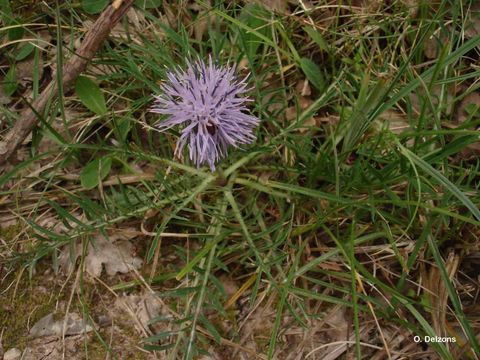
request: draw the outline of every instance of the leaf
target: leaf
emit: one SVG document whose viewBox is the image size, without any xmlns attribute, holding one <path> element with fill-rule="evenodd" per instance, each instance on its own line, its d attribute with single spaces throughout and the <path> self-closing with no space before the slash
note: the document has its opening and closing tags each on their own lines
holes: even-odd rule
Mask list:
<svg viewBox="0 0 480 360">
<path fill-rule="evenodd" d="M 129 132 L 131 128 L 132 123 L 128 117 L 124 117 L 120 119 L 114 119 L 113 123 L 116 139 L 122 142 L 125 142 L 127 138 Z"/>
<path fill-rule="evenodd" d="M 442 292 L 446 290 L 456 313 L 456 317 L 462 326 L 463 330 L 467 336 L 476 354 L 480 353 L 480 345 L 472 328 L 464 312 L 456 289 L 452 283 L 449 273 L 447 269 L 447 265 L 443 259 L 437 244 L 436 239 L 432 236 L 428 236 L 428 243 L 440 273 L 442 284 L 444 288 Z"/>
<path fill-rule="evenodd" d="M 1 17 L 5 24 L 8 25 L 11 20 L 12 15 L 12 11 L 10 5 L 9 0 L 0 0 L 0 11 Z"/>
<path fill-rule="evenodd" d="M 480 92 L 472 92 L 464 97 L 463 99 L 457 107 L 455 114 L 455 122 L 458 124 L 463 124 L 473 119 L 478 118 L 480 105 Z"/>
<path fill-rule="evenodd" d="M 161 0 L 135 0 L 134 3 L 134 5 L 142 9 L 149 9 L 158 8 L 161 4 Z"/>
<path fill-rule="evenodd" d="M 465 207 L 467 207 L 475 218 L 480 221 L 480 211 L 476 205 L 454 184 L 449 180 L 441 173 L 424 160 L 409 150 L 398 143 L 400 150 L 404 156 L 408 158 L 412 162 L 433 178 L 442 185 L 461 201 Z"/>
<path fill-rule="evenodd" d="M 325 82 L 321 71 L 319 67 L 314 62 L 307 58 L 301 58 L 300 65 L 302 70 L 311 84 L 321 92 L 325 87 Z"/>
<path fill-rule="evenodd" d="M 3 20 L 3 26 L 7 27 L 13 25 L 18 25 L 21 23 L 17 20 L 16 20 L 11 8 L 9 0 L 0 0 L 0 19 Z M 22 38 L 24 31 L 24 27 L 16 27 L 8 29 L 8 34 L 8 39 L 12 41 Z"/>
<path fill-rule="evenodd" d="M 269 35 L 267 23 L 268 13 L 264 7 L 256 3 L 250 3 L 244 7 L 239 17 L 242 23 L 251 28 L 260 34 L 265 36 Z M 248 58 L 253 58 L 257 52 L 259 47 L 265 41 L 261 41 L 257 34 L 242 29 L 240 32 L 243 42 L 245 45 L 245 52 Z"/>
<path fill-rule="evenodd" d="M 85 260 L 85 268 L 88 273 L 96 277 L 100 277 L 104 267 L 108 276 L 113 276 L 118 273 L 127 273 L 133 269 L 139 269 L 142 264 L 142 259 L 136 256 L 133 256 L 133 246 L 131 242 L 119 235 L 117 241 L 113 235 L 110 240 L 106 240 L 103 236 L 97 235 L 94 242 L 89 244 L 88 249 L 88 254 Z M 145 322 L 148 322 L 149 318 L 147 318 Z"/>
<path fill-rule="evenodd" d="M 84 188 L 88 190 L 95 188 L 100 182 L 103 179 L 109 174 L 111 168 L 112 160 L 110 157 L 103 157 L 105 158 L 96 159 L 87 164 L 81 173 L 80 176 L 81 183 Z"/>
<path fill-rule="evenodd" d="M 3 84 L 5 94 L 3 94 L 7 97 L 11 96 L 16 90 L 17 88 L 16 74 L 16 70 L 14 65 L 12 65 L 9 70 L 5 76 Z"/>
<path fill-rule="evenodd" d="M 75 86 L 75 90 L 81 102 L 90 110 L 95 113 L 99 115 L 104 115 L 107 113 L 107 109 L 104 97 L 98 85 L 94 82 L 88 78 L 84 76 L 79 76 L 76 81 Z"/>
<path fill-rule="evenodd" d="M 369 85 L 369 76 L 367 73 L 363 79 L 359 94 L 351 115 L 346 123 L 344 140 L 343 139 L 342 151 L 346 153 L 351 150 L 369 128 L 374 119 L 376 118 L 368 116 L 376 106 L 380 106 L 381 103 L 386 91 L 386 80 L 381 78 L 377 82 L 371 89 Z"/>
<path fill-rule="evenodd" d="M 200 316 L 199 319 L 200 321 L 212 336 L 217 344 L 220 344 L 221 342 L 221 336 L 220 334 L 213 324 L 204 316 Z"/>
<path fill-rule="evenodd" d="M 126 274 L 133 269 L 139 269 L 143 263 L 142 259 L 134 255 L 133 249 L 133 245 L 129 240 L 128 233 L 119 233 L 108 236 L 108 240 L 102 233 L 96 233 L 90 241 L 88 245 L 87 253 L 85 254 L 81 243 L 77 243 L 72 246 L 66 246 L 61 250 L 59 258 L 59 264 L 62 270 L 67 273 L 71 273 L 75 268 L 75 264 L 80 256 L 84 259 L 85 269 L 87 273 L 95 277 L 100 277 L 104 269 L 108 276 L 113 276 L 118 273 Z M 148 306 L 149 309 L 144 309 L 142 316 L 142 323 L 146 324 L 151 318 L 148 314 L 155 316 L 158 313 L 151 308 L 157 303 L 151 303 L 150 299 L 142 299 L 145 301 L 139 301 L 139 305 L 143 307 Z"/>
<path fill-rule="evenodd" d="M 478 105 L 473 103 L 470 103 L 465 106 L 465 111 L 471 116 L 473 116 L 478 113 L 479 107 Z"/>
<path fill-rule="evenodd" d="M 319 47 L 321 49 L 327 52 L 331 52 L 328 44 L 322 36 L 317 30 L 315 27 L 311 26 L 306 26 L 302 28 L 304 29 L 304 30 L 310 37 Z"/>
<path fill-rule="evenodd" d="M 82 9 L 87 13 L 92 14 L 96 14 L 101 12 L 108 4 L 109 0 L 83 0 L 82 3 Z"/>
<path fill-rule="evenodd" d="M 34 48 L 34 45 L 30 42 L 29 42 L 20 47 L 16 56 L 15 55 L 15 60 L 20 61 L 24 59 L 30 55 Z"/>
<path fill-rule="evenodd" d="M 385 100 L 378 103 L 376 108 L 369 117 L 374 118 L 379 114 L 394 106 L 397 102 L 409 94 L 422 84 L 424 84 L 432 75 L 437 70 L 437 66 L 432 66 L 425 71 L 419 76 L 414 77 L 414 79 L 395 92 L 392 91 L 393 85 L 398 83 L 398 78 L 404 74 L 404 69 L 399 69 L 398 74 L 393 80 L 389 81 L 391 85 L 386 89 L 385 94 L 394 94 L 389 98 L 384 98 Z M 462 56 L 479 45 L 480 43 L 480 35 L 479 37 L 475 37 L 467 41 L 448 55 L 444 60 L 441 68 L 445 68 L 453 63 L 457 62 Z M 404 66 L 410 65 L 410 59 L 407 60 Z M 415 50 L 410 53 L 415 54 Z"/>
<path fill-rule="evenodd" d="M 13 41 L 21 39 L 24 35 L 25 31 L 24 27 L 14 27 L 16 28 L 11 28 L 8 32 L 8 36 L 9 40 Z M 15 19 L 12 23 L 12 25 L 16 25 L 21 24 L 16 20 Z"/>
</svg>

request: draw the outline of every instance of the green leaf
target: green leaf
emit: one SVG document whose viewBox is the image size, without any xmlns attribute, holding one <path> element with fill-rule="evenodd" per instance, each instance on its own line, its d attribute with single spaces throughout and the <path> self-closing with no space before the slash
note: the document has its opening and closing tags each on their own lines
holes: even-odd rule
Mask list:
<svg viewBox="0 0 480 360">
<path fill-rule="evenodd" d="M 14 27 L 16 28 L 11 28 L 8 32 L 8 36 L 9 40 L 13 41 L 18 40 L 22 38 L 25 32 L 25 28 L 23 27 Z M 15 19 L 13 24 L 17 25 L 20 23 L 17 21 Z"/>
<path fill-rule="evenodd" d="M 11 96 L 16 90 L 17 88 L 16 73 L 15 66 L 11 65 L 9 70 L 5 76 L 3 84 L 5 95 L 7 97 Z"/>
<path fill-rule="evenodd" d="M 267 19 L 269 19 L 269 14 L 264 7 L 256 3 L 250 3 L 244 7 L 239 17 L 241 22 L 263 36 L 269 36 L 269 29 Z M 258 35 L 253 32 L 241 29 L 240 33 L 244 44 L 247 57 L 252 58 L 257 52 L 260 45 L 264 43 Z"/>
<path fill-rule="evenodd" d="M 133 123 L 130 118 L 126 117 L 124 117 L 120 119 L 114 119 L 113 123 L 115 136 L 118 141 L 124 142 L 126 141 L 128 134 L 131 128 L 131 124 Z"/>
<path fill-rule="evenodd" d="M 87 13 L 91 14 L 95 14 L 99 13 L 108 5 L 109 1 L 110 0 L 83 0 L 82 3 L 82 9 Z"/>
<path fill-rule="evenodd" d="M 17 55 L 15 56 L 15 60 L 20 61 L 24 59 L 29 56 L 32 52 L 34 48 L 34 46 L 30 41 L 19 48 Z"/>
<path fill-rule="evenodd" d="M 9 24 L 9 23 L 11 20 L 12 15 L 12 11 L 10 5 L 9 0 L 0 0 L 0 13 L 1 17 L 5 24 Z"/>
<path fill-rule="evenodd" d="M 304 29 L 304 30 L 310 37 L 319 47 L 321 49 L 327 52 L 331 52 L 328 44 L 322 36 L 317 30 L 315 27 L 311 26 L 306 26 L 302 28 Z"/>
<path fill-rule="evenodd" d="M 367 116 L 371 111 L 383 101 L 383 97 L 386 91 L 386 83 L 385 79 L 380 78 L 375 85 L 371 89 L 369 82 L 369 74 L 367 73 L 362 80 L 362 84 L 360 90 L 356 103 L 348 120 L 349 121 L 344 123 L 349 125 L 344 127 L 344 139 L 342 147 L 342 151 L 346 153 L 352 149 L 368 129 L 373 122 L 374 118 Z"/>
<path fill-rule="evenodd" d="M 376 118 L 377 116 L 393 106 L 400 100 L 412 92 L 419 86 L 427 81 L 436 70 L 436 66 L 432 66 L 422 73 L 421 76 L 417 76 L 411 81 L 396 92 L 392 92 L 393 85 L 398 83 L 398 79 L 396 78 L 390 81 L 390 87 L 384 92 L 387 94 L 394 94 L 388 99 L 380 103 L 376 110 L 369 116 L 372 118 Z M 447 56 L 443 63 L 443 68 L 444 68 L 458 61 L 462 56 L 476 47 L 480 44 L 480 36 L 476 36 L 467 41 L 461 46 Z M 403 76 L 404 72 L 401 68 L 397 71 L 398 77 Z M 405 67 L 411 63 L 409 58 L 405 63 Z M 413 50 L 411 53 L 416 54 Z M 420 40 L 418 44 L 422 44 Z"/>
<path fill-rule="evenodd" d="M 204 316 L 200 316 L 199 319 L 200 321 L 204 326 L 207 330 L 212 336 L 217 344 L 220 344 L 221 340 L 221 336 L 220 334 L 213 324 Z"/>
<path fill-rule="evenodd" d="M 142 9 L 149 9 L 158 8 L 161 4 L 161 0 L 135 0 L 134 3 L 134 5 Z"/>
<path fill-rule="evenodd" d="M 478 105 L 474 103 L 470 103 L 466 105 L 464 109 L 467 113 L 469 116 L 473 116 L 477 113 L 479 109 L 479 105 Z"/>
<path fill-rule="evenodd" d="M 321 92 L 325 87 L 325 82 L 323 76 L 319 67 L 314 62 L 307 58 L 302 58 L 300 64 L 302 70 L 311 84 Z"/>
<path fill-rule="evenodd" d="M 437 239 L 433 238 L 433 236 L 428 236 L 428 243 L 438 268 L 444 285 L 450 298 L 451 302 L 456 313 L 456 317 L 462 326 L 464 332 L 467 336 L 476 354 L 480 354 L 480 345 L 476 337 L 476 335 L 470 324 L 468 319 L 463 310 L 457 291 L 452 283 L 444 261 L 443 260 L 437 244 Z"/>
<path fill-rule="evenodd" d="M 80 176 L 81 183 L 84 188 L 88 190 L 95 188 L 100 182 L 103 179 L 109 174 L 111 168 L 112 160 L 110 157 L 103 157 L 105 158 L 96 159 L 87 164 L 81 173 Z"/>
<path fill-rule="evenodd" d="M 3 26 L 7 27 L 13 25 L 20 25 L 21 23 L 17 20 L 13 14 L 10 4 L 9 0 L 0 0 L 0 18 L 3 22 Z M 25 30 L 23 27 L 15 27 L 8 30 L 8 39 L 12 41 L 20 39 L 23 35 Z"/>
<path fill-rule="evenodd" d="M 403 155 L 429 175 L 442 185 L 461 201 L 465 207 L 467 207 L 475 218 L 480 221 L 480 210 L 460 189 L 444 176 L 444 175 L 434 168 L 424 160 L 408 149 L 403 146 L 399 143 L 397 143 Z"/>
<path fill-rule="evenodd" d="M 175 331 L 164 331 L 166 332 L 161 332 L 149 337 L 143 339 L 144 342 L 155 343 L 166 338 L 171 337 L 177 335 L 177 332 Z M 164 319 L 167 320 L 169 319 Z"/>
<path fill-rule="evenodd" d="M 88 78 L 83 76 L 79 76 L 76 81 L 75 86 L 75 90 L 81 102 L 90 110 L 95 113 L 99 115 L 105 115 L 107 111 L 105 100 L 103 95 L 98 85 L 94 82 Z"/>
</svg>

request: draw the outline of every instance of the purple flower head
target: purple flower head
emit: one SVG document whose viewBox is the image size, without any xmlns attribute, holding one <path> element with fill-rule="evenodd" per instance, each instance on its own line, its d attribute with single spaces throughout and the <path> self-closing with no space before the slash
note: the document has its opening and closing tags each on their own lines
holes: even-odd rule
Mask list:
<svg viewBox="0 0 480 360">
<path fill-rule="evenodd" d="M 229 146 L 237 147 L 241 144 L 248 144 L 255 140 L 253 129 L 260 122 L 257 118 L 246 113 L 246 103 L 252 99 L 240 96 L 247 91 L 245 79 L 241 80 L 237 78 L 233 67 L 221 67 L 213 63 L 210 57 L 208 64 L 200 60 L 188 63 L 185 71 L 178 68 L 167 73 L 168 81 L 161 85 L 161 94 L 155 97 L 155 104 L 149 111 L 170 116 L 165 120 L 156 126 L 162 131 L 177 125 L 184 125 L 175 150 L 175 155 L 179 155 L 188 141 L 189 157 L 198 167 L 207 162 L 213 172 L 216 162 L 227 155 L 227 150 Z"/>
</svg>

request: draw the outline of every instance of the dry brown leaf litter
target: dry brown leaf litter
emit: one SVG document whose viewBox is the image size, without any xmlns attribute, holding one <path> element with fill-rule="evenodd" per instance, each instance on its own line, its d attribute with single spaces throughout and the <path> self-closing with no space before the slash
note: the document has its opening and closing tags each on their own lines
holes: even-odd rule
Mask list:
<svg viewBox="0 0 480 360">
<path fill-rule="evenodd" d="M 89 242 L 87 253 L 85 259 L 85 269 L 87 273 L 94 277 L 99 277 L 104 268 L 108 276 L 112 276 L 118 273 L 124 274 L 141 267 L 143 260 L 135 255 L 134 246 L 123 234 L 112 234 L 107 240 L 103 234 L 98 234 Z M 71 248 L 67 246 L 63 249 L 59 259 L 60 266 L 68 272 L 73 271 L 77 258 L 81 255 L 82 249 L 82 244 L 78 243 L 75 248 L 73 254 L 71 254 Z"/>
</svg>

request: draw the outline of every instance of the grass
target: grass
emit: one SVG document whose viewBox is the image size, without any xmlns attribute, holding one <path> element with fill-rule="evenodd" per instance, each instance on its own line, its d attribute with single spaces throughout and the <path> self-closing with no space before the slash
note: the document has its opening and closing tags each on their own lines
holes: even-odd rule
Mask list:
<svg viewBox="0 0 480 360">
<path fill-rule="evenodd" d="M 362 5 L 348 1 L 278 2 L 278 8 L 243 2 L 176 2 L 135 10 L 112 35 L 84 74 L 98 84 L 107 112 L 98 111 L 73 90 L 53 99 L 31 141 L 19 151 L 18 161 L 4 167 L 0 175 L 2 223 L 13 223 L 19 234 L 0 238 L 0 272 L 33 274 L 38 266 L 53 266 L 66 289 L 79 287 L 78 300 L 86 319 L 96 306 L 93 300 L 84 296 L 84 282 L 92 281 L 119 297 L 123 290 L 135 295 L 147 290 L 154 292 L 165 308 L 146 326 L 143 347 L 159 358 L 198 358 L 207 353 L 218 358 L 355 358 L 359 359 L 408 358 L 475 359 L 480 356 L 479 323 L 475 314 L 479 285 L 475 268 L 480 233 L 479 162 L 473 146 L 478 140 L 478 103 L 467 109 L 461 101 L 478 92 L 479 35 L 468 32 L 476 13 L 474 1 L 445 1 L 410 3 L 406 1 Z M 159 133 L 152 126 L 160 119 L 147 111 L 168 70 L 194 57 L 207 58 L 209 54 L 221 63 L 237 63 L 240 76 L 249 75 L 252 101 L 250 111 L 261 120 L 254 145 L 231 153 L 213 173 L 172 157 L 179 130 Z M 8 102 L 0 107 L 3 132 L 19 119 L 15 101 L 37 97 L 48 68 L 62 65 L 94 17 L 86 13 L 79 2 L 24 5 L 0 0 L 2 49 L 5 55 L 0 62 L 4 92 L 12 88 L 10 70 L 26 60 L 16 60 L 25 42 L 14 31 L 23 31 L 23 37 L 48 39 L 46 48 L 34 47 L 27 59 L 48 61 L 43 70 L 34 65 L 26 83 L 16 76 Z M 100 234 L 120 233 L 135 228 L 134 242 L 145 265 L 133 274 L 76 281 L 63 275 L 59 260 L 62 249 Z M 122 358 L 101 331 L 95 344 L 84 343 L 86 355 L 101 344 L 114 358 Z M 414 342 L 414 336 L 453 337 L 456 342 Z M 1 330 L 9 340 L 17 326 Z M 468 113 L 464 122 L 457 122 L 460 111 Z M 2 276 L 5 288 L 13 278 Z"/>
</svg>

